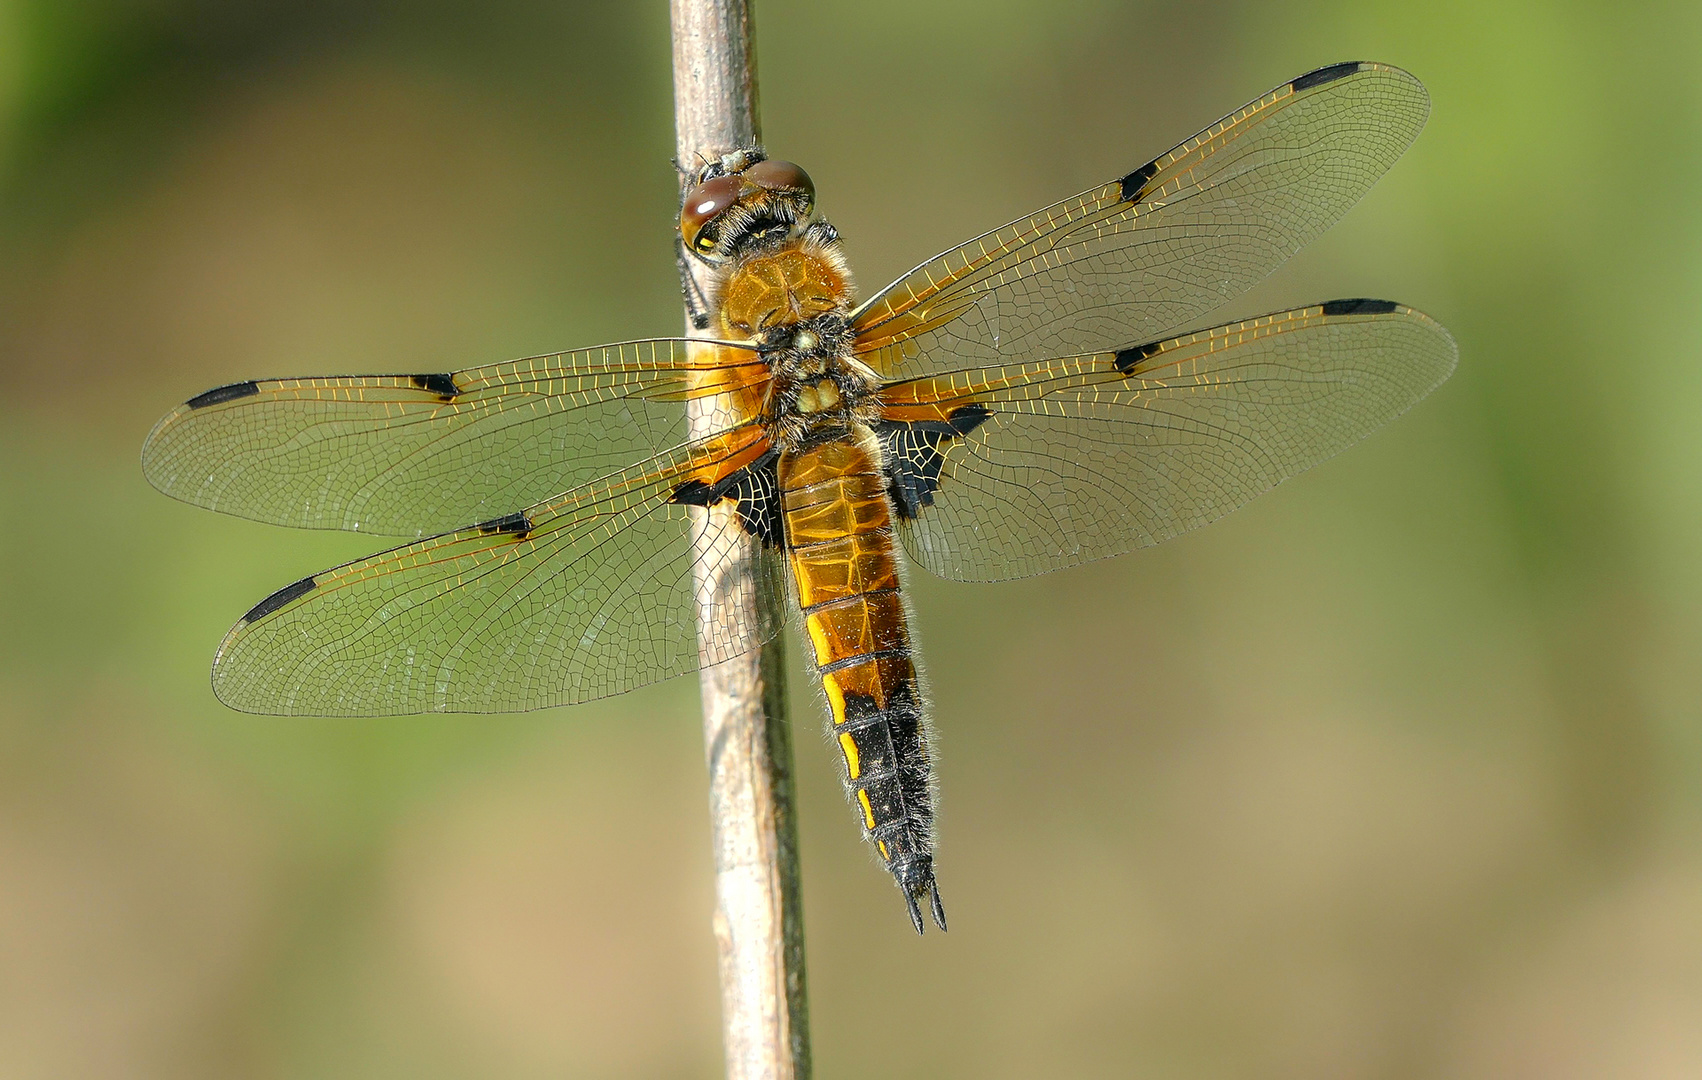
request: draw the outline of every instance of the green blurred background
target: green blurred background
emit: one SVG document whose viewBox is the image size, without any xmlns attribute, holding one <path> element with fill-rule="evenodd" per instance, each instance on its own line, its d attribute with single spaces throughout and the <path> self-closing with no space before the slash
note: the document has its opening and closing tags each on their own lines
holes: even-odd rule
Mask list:
<svg viewBox="0 0 1702 1080">
<path fill-rule="evenodd" d="M 806 164 L 868 290 L 946 245 L 1137 165 L 1287 78 L 1331 61 L 1368 57 L 1408 67 L 1430 86 L 1434 114 L 1415 148 L 1346 220 L 1226 315 L 1340 296 L 1391 296 L 1434 314 L 1458 337 L 1460 370 L 1435 396 L 1377 437 L 1215 526 L 1159 549 L 1027 582 L 971 587 L 911 576 L 942 742 L 943 886 L 954 929 L 917 940 L 842 801 L 819 710 L 792 652 L 813 1029 L 820 1077 L 1698 1077 L 1702 1067 L 1702 9 L 1692 3 L 1060 3 L 1056 0 L 760 0 L 756 19 L 765 133 L 775 153 Z M 208 693 L 207 666 L 222 632 L 256 599 L 375 541 L 271 529 L 178 505 L 146 487 L 136 457 L 151 422 L 196 391 L 257 375 L 448 368 L 677 329 L 670 231 L 675 194 L 666 4 L 312 0 L 0 0 L 0 1077 L 703 1077 L 720 1072 L 704 774 L 693 679 L 528 717 L 283 722 L 225 712 Z"/>
</svg>

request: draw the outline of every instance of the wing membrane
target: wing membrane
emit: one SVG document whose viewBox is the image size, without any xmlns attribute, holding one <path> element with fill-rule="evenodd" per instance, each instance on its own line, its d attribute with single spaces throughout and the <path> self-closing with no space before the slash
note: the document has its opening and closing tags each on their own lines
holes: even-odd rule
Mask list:
<svg viewBox="0 0 1702 1080">
<path fill-rule="evenodd" d="M 1458 354 L 1448 332 L 1422 313 L 1388 302 L 1356 299 L 1276 313 L 1118 352 L 955 371 L 889 386 L 883 393 L 888 421 L 936 426 L 954 413 L 976 418 L 962 435 L 939 443 L 938 491 L 901 532 L 911 556 L 937 575 L 981 582 L 1032 575 L 1150 545 L 1215 520 L 1284 480 L 1332 456 L 1405 411 L 1448 377 Z"/>
<path fill-rule="evenodd" d="M 245 711 L 277 714 L 332 715 L 518 711 L 596 699 L 738 655 L 772 637 L 777 625 L 738 632 L 716 617 L 717 605 L 693 594 L 687 507 L 669 500 L 682 485 L 712 484 L 760 455 L 768 445 L 759 427 L 746 426 L 672 450 L 526 511 L 374 555 L 295 583 L 263 601 L 228 633 L 215 660 L 212 685 L 222 702 Z M 776 610 L 766 600 L 784 586 L 772 550 L 749 545 L 739 549 L 756 553 L 754 611 Z M 738 528 L 736 516 L 717 507 L 705 519 L 710 534 Z M 695 627 L 701 615 L 705 640 L 701 657 Z"/>
<path fill-rule="evenodd" d="M 1357 202 L 1417 136 L 1428 114 L 1428 96 L 1409 73 L 1381 64 L 1349 63 L 1319 70 L 1285 84 L 1122 179 L 1044 209 L 938 256 L 896 281 L 855 313 L 856 348 L 866 362 L 893 379 L 953 368 L 1090 352 L 1162 337 L 1240 294 L 1332 224 Z"/>
<path fill-rule="evenodd" d="M 538 357 L 447 373 L 262 380 L 221 388 L 193 399 L 159 421 L 143 449 L 144 473 L 165 494 L 205 507 L 273 524 L 415 536 L 438 533 L 530 506 L 686 442 L 683 399 L 719 394 L 709 409 L 719 429 L 747 420 L 745 394 L 768 375 L 755 352 L 734 346 L 661 338 Z"/>
</svg>

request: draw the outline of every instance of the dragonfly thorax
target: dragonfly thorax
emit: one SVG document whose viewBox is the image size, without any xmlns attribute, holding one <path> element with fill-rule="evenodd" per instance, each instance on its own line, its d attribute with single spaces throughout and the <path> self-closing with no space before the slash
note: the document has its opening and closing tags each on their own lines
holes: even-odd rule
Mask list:
<svg viewBox="0 0 1702 1080">
<path fill-rule="evenodd" d="M 812 230 L 779 250 L 745 255 L 729 268 L 716 296 L 722 330 L 730 336 L 759 336 L 778 327 L 785 327 L 828 314 L 848 315 L 853 300 L 850 280 L 836 234 L 818 235 Z"/>
<path fill-rule="evenodd" d="M 763 354 L 773 375 L 767 409 L 771 438 L 782 447 L 796 447 L 822 427 L 842 428 L 851 422 L 872 423 L 878 417 L 879 405 L 876 395 L 880 384 L 878 375 L 851 355 L 851 335 L 846 317 L 834 312 L 765 332 Z"/>
</svg>

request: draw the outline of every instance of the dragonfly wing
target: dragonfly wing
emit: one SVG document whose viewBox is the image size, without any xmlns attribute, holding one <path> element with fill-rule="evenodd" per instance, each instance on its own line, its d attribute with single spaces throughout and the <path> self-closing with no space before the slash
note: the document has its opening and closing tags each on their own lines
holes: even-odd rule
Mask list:
<svg viewBox="0 0 1702 1080">
<path fill-rule="evenodd" d="M 664 339 L 618 344 L 445 373 L 257 380 L 216 389 L 192 399 L 157 423 L 143 450 L 144 475 L 162 492 L 196 505 L 273 524 L 408 536 L 435 534 L 527 507 L 683 443 L 687 432 L 680 400 L 709 393 L 723 396 L 727 427 L 739 421 L 736 389 L 761 385 L 768 372 L 754 352 L 734 346 Z"/>
<path fill-rule="evenodd" d="M 673 449 L 519 513 L 377 554 L 293 583 L 255 606 L 226 636 L 213 666 L 213 686 L 221 701 L 243 711 L 276 714 L 335 715 L 518 711 L 585 701 L 618 693 L 747 652 L 774 634 L 777 624 L 739 630 L 716 618 L 716 598 L 697 597 L 692 574 L 690 520 L 695 514 L 712 542 L 720 530 L 751 529 L 748 520 L 778 521 L 773 485 L 747 481 L 751 470 L 773 469 L 762 429 L 747 425 Z M 755 611 L 772 611 L 784 588 L 777 546 L 745 545 L 754 553 Z"/>
<path fill-rule="evenodd" d="M 853 314 L 859 357 L 890 378 L 900 379 L 953 368 L 1095 352 L 1168 335 L 1245 291 L 1345 214 L 1416 138 L 1428 114 L 1428 96 L 1417 79 L 1396 67 L 1352 62 L 1315 71 L 1285 84 L 1125 177 L 1049 207 L 935 257 L 893 283 Z"/>
<path fill-rule="evenodd" d="M 1276 313 L 1129 349 L 1029 363 L 957 370 L 889 385 L 882 391 L 886 419 L 876 428 L 885 444 L 904 544 L 913 558 L 934 573 L 958 580 L 990 581 L 1033 575 L 1151 545 L 1221 517 L 1284 480 L 1330 457 L 1401 414 L 1449 376 L 1458 353 L 1449 333 L 1422 313 L 1386 301 L 1345 300 Z"/>
</svg>

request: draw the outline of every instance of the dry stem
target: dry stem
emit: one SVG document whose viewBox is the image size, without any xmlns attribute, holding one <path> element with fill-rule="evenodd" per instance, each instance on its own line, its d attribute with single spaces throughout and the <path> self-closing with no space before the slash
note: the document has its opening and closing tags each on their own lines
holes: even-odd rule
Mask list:
<svg viewBox="0 0 1702 1080">
<path fill-rule="evenodd" d="M 807 1080 L 810 1070 L 799 872 L 795 822 L 790 731 L 786 721 L 782 650 L 778 640 L 746 656 L 702 669 L 701 691 L 710 787 L 717 902 L 713 923 L 718 944 L 726 1070 L 730 1080 Z M 671 0 L 677 159 L 686 165 L 759 141 L 749 0 Z M 718 607 L 714 619 L 724 630 L 731 619 L 745 626 L 777 625 L 780 613 L 756 610 L 765 601 L 753 578 L 755 541 L 736 527 L 712 527 L 724 508 L 713 508 L 693 520 L 696 594 Z M 709 417 L 694 408 L 690 414 L 692 437 L 708 434 Z"/>
</svg>

